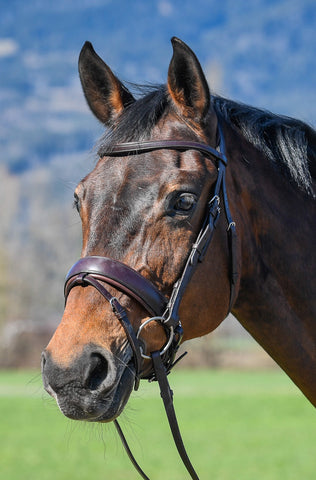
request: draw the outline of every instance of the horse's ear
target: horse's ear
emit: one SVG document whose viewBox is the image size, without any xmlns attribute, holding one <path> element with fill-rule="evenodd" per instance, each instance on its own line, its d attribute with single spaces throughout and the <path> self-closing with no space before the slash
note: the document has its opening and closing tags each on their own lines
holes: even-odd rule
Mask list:
<svg viewBox="0 0 316 480">
<path fill-rule="evenodd" d="M 173 101 L 182 114 L 186 117 L 192 118 L 199 122 L 204 119 L 210 107 L 210 92 L 207 82 L 200 64 L 195 54 L 186 44 L 174 36 L 171 41 L 173 48 L 173 56 L 170 63 L 168 74 L 168 87 L 169 93 Z"/>
<path fill-rule="evenodd" d="M 84 94 L 90 108 L 96 117 L 105 125 L 110 126 L 118 115 L 120 114 L 125 107 L 135 101 L 132 95 L 113 73 L 111 70 L 95 52 L 91 43 L 86 41 L 81 51 L 79 58 L 79 74 Z"/>
</svg>

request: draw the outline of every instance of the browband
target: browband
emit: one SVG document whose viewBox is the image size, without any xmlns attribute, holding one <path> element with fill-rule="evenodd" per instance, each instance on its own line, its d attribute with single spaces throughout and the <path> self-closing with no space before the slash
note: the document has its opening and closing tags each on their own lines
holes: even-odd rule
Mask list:
<svg viewBox="0 0 316 480">
<path fill-rule="evenodd" d="M 189 141 L 179 140 L 162 140 L 160 141 L 132 142 L 122 143 L 111 146 L 107 149 L 98 151 L 100 156 L 113 156 L 121 154 L 125 154 L 125 155 L 142 153 L 157 150 L 164 149 L 187 150 L 195 150 L 205 154 L 209 157 L 215 157 L 227 166 L 227 161 L 226 156 L 219 151 L 208 145 L 207 144 Z"/>
</svg>

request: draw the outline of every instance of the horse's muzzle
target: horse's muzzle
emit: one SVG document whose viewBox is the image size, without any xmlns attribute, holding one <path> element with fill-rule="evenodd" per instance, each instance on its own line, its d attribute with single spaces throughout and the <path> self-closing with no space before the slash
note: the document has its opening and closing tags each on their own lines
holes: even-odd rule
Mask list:
<svg viewBox="0 0 316 480">
<path fill-rule="evenodd" d="M 70 366 L 65 368 L 55 363 L 49 352 L 44 351 L 42 355 L 42 373 L 44 386 L 47 392 L 54 397 L 62 413 L 70 419 L 103 422 L 112 421 L 121 413 L 132 391 L 135 377 L 135 369 L 132 361 L 118 363 L 110 352 L 95 345 L 87 345 L 80 356 L 75 359 Z"/>
</svg>

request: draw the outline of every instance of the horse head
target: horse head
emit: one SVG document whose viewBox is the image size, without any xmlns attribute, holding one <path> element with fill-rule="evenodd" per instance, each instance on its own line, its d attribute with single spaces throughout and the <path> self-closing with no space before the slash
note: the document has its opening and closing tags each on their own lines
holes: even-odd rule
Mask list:
<svg viewBox="0 0 316 480">
<path fill-rule="evenodd" d="M 150 91 L 136 101 L 133 96 L 95 52 L 88 41 L 81 51 L 79 62 L 80 77 L 86 99 L 93 113 L 108 128 L 100 144 L 98 164 L 78 185 L 74 194 L 76 207 L 82 221 L 82 258 L 106 258 L 130 268 L 148 282 L 168 301 L 175 285 L 181 275 L 192 247 L 203 224 L 208 203 L 218 175 L 218 165 L 200 150 L 164 148 L 123 154 L 113 154 L 116 145 L 128 142 L 186 141 L 209 145 L 215 149 L 218 143 L 217 117 L 210 103 L 210 92 L 204 75 L 196 56 L 182 41 L 173 38 L 173 55 L 169 67 L 167 84 Z M 121 413 L 131 393 L 135 379 L 134 353 L 121 323 L 117 321 L 111 305 L 92 284 L 78 283 L 69 290 L 62 320 L 43 354 L 42 368 L 45 388 L 57 401 L 62 412 L 69 418 L 92 421 L 111 421 Z M 220 217 L 211 249 L 207 251 L 205 261 L 198 266 L 183 295 L 179 313 L 184 333 L 183 340 L 201 336 L 216 328 L 227 314 L 230 292 L 226 219 Z M 124 309 L 135 333 L 141 328 L 139 338 L 143 354 L 139 375 L 146 378 L 152 371 L 151 352 L 163 349 L 168 341 L 168 332 L 159 321 L 145 322 L 153 316 L 141 302 L 113 282 L 105 287 L 112 298 L 116 299 Z"/>
</svg>

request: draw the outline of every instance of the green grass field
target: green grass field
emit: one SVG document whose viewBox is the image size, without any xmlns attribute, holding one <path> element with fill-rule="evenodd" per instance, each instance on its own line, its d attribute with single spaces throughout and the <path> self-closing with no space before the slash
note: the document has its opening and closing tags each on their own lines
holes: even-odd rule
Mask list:
<svg viewBox="0 0 316 480">
<path fill-rule="evenodd" d="M 300 393 L 287 377 L 279 371 L 264 372 L 186 371 L 180 370 L 170 375 L 170 382 L 175 393 L 175 405 L 185 444 L 193 464 L 202 480 L 314 480 L 316 476 L 316 420 L 315 409 Z M 31 372 L 0 372 L 0 477 L 7 480 L 135 480 L 139 478 L 125 454 L 113 426 L 74 422 L 63 417 L 52 399 L 42 391 L 40 376 Z M 138 392 L 134 393 L 120 423 L 140 464 L 151 480 L 184 480 L 188 477 L 178 458 L 165 417 L 157 385 L 144 382 Z"/>
</svg>

